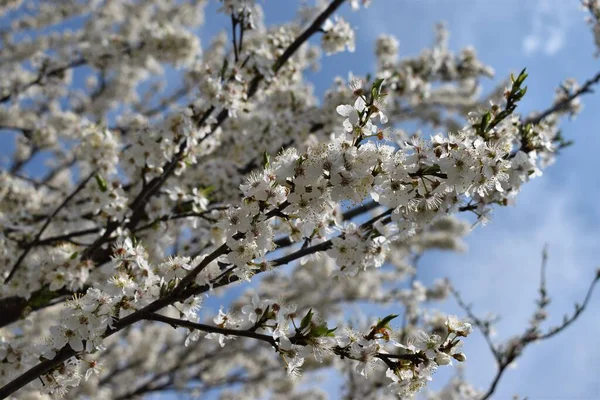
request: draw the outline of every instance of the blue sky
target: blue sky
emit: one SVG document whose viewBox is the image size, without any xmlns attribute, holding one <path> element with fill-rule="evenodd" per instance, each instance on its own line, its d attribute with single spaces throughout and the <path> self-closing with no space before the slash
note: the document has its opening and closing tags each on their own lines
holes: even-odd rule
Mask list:
<svg viewBox="0 0 600 400">
<path fill-rule="evenodd" d="M 532 312 L 537 289 L 541 251 L 545 243 L 549 246 L 548 286 L 552 299 L 550 320 L 560 324 L 563 314 L 572 312 L 574 303 L 582 298 L 597 266 L 600 237 L 600 209 L 597 205 L 600 189 L 596 165 L 600 143 L 599 122 L 600 94 L 584 96 L 584 110 L 575 120 L 562 123 L 565 136 L 575 141 L 542 176 L 524 187 L 515 206 L 495 210 L 493 221 L 486 228 L 478 227 L 467 239 L 469 250 L 466 254 L 433 254 L 425 257 L 420 266 L 420 278 L 426 282 L 448 276 L 480 315 L 492 310 L 504 317 L 498 327 L 498 339 L 521 332 Z M 336 75 L 346 77 L 350 69 L 358 75 L 374 70 L 373 43 L 379 33 L 392 33 L 400 40 L 400 56 L 414 55 L 433 42 L 433 25 L 444 20 L 451 32 L 450 45 L 454 50 L 469 45 L 475 46 L 481 60 L 495 68 L 497 77 L 485 85 L 489 88 L 509 74 L 527 67 L 529 74 L 527 95 L 520 107 L 521 112 L 546 108 L 551 102 L 555 87 L 569 76 L 582 82 L 600 70 L 600 61 L 593 57 L 594 50 L 592 37 L 577 0 L 374 0 L 370 8 L 353 14 L 346 7 L 342 12 L 357 30 L 357 44 L 355 53 L 343 53 L 323 59 L 321 71 L 309 76 L 320 95 Z M 536 399 L 600 399 L 600 319 L 598 313 L 600 295 L 595 295 L 588 310 L 575 325 L 556 338 L 528 348 L 516 368 L 505 373 L 495 398 L 508 400 L 514 394 Z M 475 335 L 466 341 L 465 351 L 468 357 L 466 375 L 477 387 L 486 388 L 495 371 L 493 359 L 480 336 Z M 284 21 L 294 16 L 296 0 L 263 0 L 268 23 Z M 228 26 L 228 20 L 221 14 L 216 16 L 212 5 L 207 11 L 207 24 L 202 30 L 203 44 L 218 29 Z M 10 154 L 10 135 L 0 135 L 0 156 Z M 451 299 L 441 309 L 462 314 Z M 327 388 L 335 396 L 338 383 Z M 41 170 L 41 163 L 33 163 L 32 169 Z M 440 372 L 439 379 L 450 375 Z"/>
</svg>

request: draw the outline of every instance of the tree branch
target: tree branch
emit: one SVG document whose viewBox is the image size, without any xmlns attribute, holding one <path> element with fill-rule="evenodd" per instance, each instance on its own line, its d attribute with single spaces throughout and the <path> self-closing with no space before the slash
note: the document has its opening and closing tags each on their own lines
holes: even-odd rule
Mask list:
<svg viewBox="0 0 600 400">
<path fill-rule="evenodd" d="M 598 270 L 587 291 L 582 305 L 576 305 L 574 314 L 569 317 L 566 317 L 562 324 L 556 327 L 550 329 L 544 334 L 539 334 L 539 325 L 545 318 L 545 314 L 540 314 L 549 302 L 546 292 L 546 273 L 547 253 L 545 248 L 542 255 L 542 260 L 540 276 L 540 300 L 537 301 L 538 306 L 532 319 L 531 326 L 522 334 L 510 340 L 505 344 L 497 347 L 492 341 L 490 335 L 490 326 L 491 322 L 482 320 L 474 315 L 470 306 L 464 302 L 457 291 L 451 287 L 450 289 L 460 307 L 466 312 L 468 316 L 478 328 L 481 332 L 495 358 L 497 365 L 496 373 L 488 389 L 480 400 L 487 400 L 493 395 L 503 375 L 511 363 L 521 355 L 526 346 L 533 342 L 541 341 L 552 337 L 559 333 L 576 321 L 586 308 L 591 298 L 594 289 L 597 283 L 600 279 L 600 269 Z"/>
<path fill-rule="evenodd" d="M 76 188 L 59 206 L 46 220 L 46 221 L 40 230 L 37 234 L 34 240 L 28 244 L 24 251 L 15 263 L 12 268 L 4 282 L 5 285 L 10 281 L 27 255 L 30 251 L 37 243 L 45 230 L 49 225 L 54 217 L 66 206 L 68 202 L 78 194 L 85 186 L 88 182 L 96 173 L 94 170 L 90 175 L 79 184 Z"/>
<path fill-rule="evenodd" d="M 209 333 L 217 333 L 225 335 L 229 335 L 252 338 L 254 339 L 263 341 L 268 343 L 277 348 L 277 344 L 273 337 L 265 334 L 260 334 L 250 330 L 241 330 L 224 328 L 178 319 L 168 317 L 155 313 L 151 313 L 143 317 L 144 319 L 166 323 L 174 327 L 185 327 L 194 330 L 198 330 Z"/>
<path fill-rule="evenodd" d="M 595 76 L 588 80 L 578 89 L 561 101 L 557 103 L 545 110 L 539 114 L 525 120 L 523 125 L 531 124 L 535 125 L 542 121 L 543 119 L 552 114 L 565 108 L 572 101 L 581 95 L 584 94 L 593 92 L 592 87 L 600 82 L 600 71 Z"/>
</svg>

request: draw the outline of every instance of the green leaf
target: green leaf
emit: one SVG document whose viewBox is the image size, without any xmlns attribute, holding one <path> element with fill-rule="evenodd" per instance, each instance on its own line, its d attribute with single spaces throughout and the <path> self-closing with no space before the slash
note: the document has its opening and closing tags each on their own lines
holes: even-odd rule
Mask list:
<svg viewBox="0 0 600 400">
<path fill-rule="evenodd" d="M 206 196 L 207 196 L 216 190 L 215 186 L 211 185 L 204 188 L 199 188 L 200 191 Z"/>
<path fill-rule="evenodd" d="M 377 325 L 378 328 L 383 328 L 388 326 L 389 322 L 398 317 L 400 315 L 394 314 L 390 314 L 392 315 L 389 315 L 380 320 Z"/>
<path fill-rule="evenodd" d="M 326 325 L 322 325 L 320 326 L 316 326 L 311 330 L 310 335 L 311 336 L 319 337 L 323 336 L 327 336 L 329 332 L 329 330 Z"/>
<path fill-rule="evenodd" d="M 438 173 L 441 171 L 440 166 L 436 164 L 432 164 L 434 165 L 429 166 L 423 170 L 422 174 L 425 175 L 429 175 L 433 174 Z"/>
<path fill-rule="evenodd" d="M 525 80 L 528 76 L 528 75 L 526 72 L 526 68 L 524 68 L 520 73 L 515 82 L 513 83 L 517 86 L 520 86 Z"/>
<path fill-rule="evenodd" d="M 488 125 L 491 120 L 491 114 L 490 112 L 486 112 L 482 117 L 482 123 L 481 121 L 482 129 L 484 130 L 486 129 Z"/>
<path fill-rule="evenodd" d="M 302 330 L 309 326 L 310 322 L 311 323 L 313 315 L 312 308 L 311 308 L 303 318 L 301 321 L 300 329 Z"/>
<path fill-rule="evenodd" d="M 377 333 L 378 333 L 384 329 L 388 328 L 389 329 L 388 323 L 392 320 L 399 316 L 396 314 L 391 314 L 378 321 L 376 325 L 372 328 L 370 333 L 368 334 L 369 339 L 373 339 Z"/>
<path fill-rule="evenodd" d="M 27 305 L 33 308 L 38 308 L 43 307 L 50 303 L 56 296 L 56 293 L 46 288 L 42 288 L 42 289 L 34 293 L 27 303 Z"/>
<path fill-rule="evenodd" d="M 380 93 L 382 84 L 383 84 L 384 80 L 383 78 L 380 78 L 375 80 L 372 86 L 371 92 L 372 100 L 378 98 Z"/>
<path fill-rule="evenodd" d="M 324 325 L 316 326 L 310 331 L 310 336 L 317 337 L 331 337 L 335 336 L 334 333 L 337 329 L 337 327 L 333 328 L 334 329 L 329 329 L 326 324 L 322 324 Z"/>
<path fill-rule="evenodd" d="M 190 212 L 194 211 L 194 203 L 190 201 L 187 201 L 182 203 L 177 206 L 178 211 L 182 213 Z"/>
<path fill-rule="evenodd" d="M 268 168 L 271 166 L 270 161 L 270 156 L 268 152 L 266 150 L 263 154 L 263 168 Z"/>
<path fill-rule="evenodd" d="M 101 192 L 105 192 L 108 190 L 108 186 L 106 181 L 100 174 L 96 174 L 95 177 L 95 179 L 101 191 Z"/>
<path fill-rule="evenodd" d="M 485 137 L 485 134 L 490 126 L 491 118 L 491 113 L 488 111 L 482 116 L 481 121 L 479 124 L 478 129 L 479 130 L 478 134 Z M 501 118 L 503 113 L 499 113 L 501 114 L 498 114 L 497 118 Z"/>
<path fill-rule="evenodd" d="M 528 87 L 526 86 L 521 89 L 520 88 L 519 95 L 519 99 L 523 97 L 526 94 Z"/>
</svg>

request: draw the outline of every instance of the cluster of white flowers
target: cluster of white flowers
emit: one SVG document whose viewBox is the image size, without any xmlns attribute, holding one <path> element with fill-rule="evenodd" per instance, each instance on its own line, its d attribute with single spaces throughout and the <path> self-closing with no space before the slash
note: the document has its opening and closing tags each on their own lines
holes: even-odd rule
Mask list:
<svg viewBox="0 0 600 400">
<path fill-rule="evenodd" d="M 134 245 L 129 238 L 115 245 L 113 252 L 113 263 L 104 270 L 108 278 L 105 283 L 94 288 L 88 288 L 84 296 L 75 296 L 67 302 L 59 317 L 60 323 L 49 327 L 49 335 L 44 343 L 29 351 L 30 355 L 35 353 L 46 359 L 51 359 L 67 345 L 76 352 L 90 352 L 104 349 L 102 342 L 108 332 L 115 329 L 114 322 L 127 316 L 159 299 L 169 285 L 180 279 L 197 264 L 188 257 L 178 257 L 170 258 L 155 266 L 149 265 L 146 251 L 139 244 Z M 70 358 L 57 370 L 53 370 L 43 376 L 44 384 L 43 391 L 61 397 L 70 387 L 79 386 L 81 376 L 78 374 L 80 359 Z M 172 306 L 182 317 L 194 319 L 202 302 L 199 296 L 191 296 L 182 301 L 175 302 Z M 14 370 L 8 376 L 16 375 L 25 367 L 19 359 L 7 360 Z M 59 278 L 54 278 L 60 283 L 49 289 L 54 291 L 61 288 L 61 284 L 69 280 L 65 275 L 68 269 L 64 273 L 58 269 L 56 275 L 64 274 Z"/>
<path fill-rule="evenodd" d="M 346 49 L 351 52 L 354 52 L 355 48 L 355 35 L 354 31 L 347 21 L 340 17 L 336 16 L 334 22 L 327 20 L 323 26 L 325 33 L 322 37 L 322 47 L 326 54 L 332 54 L 343 51 Z"/>
<path fill-rule="evenodd" d="M 450 380 L 447 385 L 437 392 L 430 392 L 426 395 L 428 400 L 476 400 L 480 399 L 485 395 L 482 391 L 478 390 L 472 385 L 464 380 L 463 376 L 459 375 Z"/>
<path fill-rule="evenodd" d="M 582 0 L 582 5 L 588 12 L 589 10 L 590 15 L 587 19 L 587 22 L 591 25 L 596 47 L 599 49 L 596 53 L 596 56 L 600 55 L 600 1 L 596 0 Z"/>
<path fill-rule="evenodd" d="M 576 91 L 581 90 L 581 87 L 576 80 L 572 78 L 569 78 L 564 81 L 562 85 L 556 89 L 556 94 L 554 99 L 554 103 L 558 105 L 561 104 L 565 104 L 560 111 L 567 113 L 571 117 L 578 115 L 581 111 L 583 106 L 580 98 L 576 97 L 572 99 L 570 98 Z"/>
<path fill-rule="evenodd" d="M 388 68 L 397 61 L 399 50 L 399 43 L 397 39 L 393 36 L 389 35 L 382 35 L 377 38 L 375 51 L 377 58 L 382 65 L 381 66 L 382 69 Z"/>
<path fill-rule="evenodd" d="M 93 127 L 87 129 L 82 138 L 81 144 L 76 151 L 76 155 L 79 160 L 89 163 L 90 166 L 97 166 L 102 174 L 107 175 L 112 175 L 117 172 L 116 170 L 119 163 L 119 143 L 111 132 L 107 130 L 103 131 Z"/>
<path fill-rule="evenodd" d="M 352 82 L 357 98 L 354 106 L 338 106 L 338 113 L 347 118 L 343 122 L 345 133 L 340 134 L 329 143 L 312 147 L 302 156 L 293 151 L 286 151 L 267 166 L 263 173 L 253 175 L 241 187 L 246 199 L 242 206 L 228 210 L 225 231 L 228 246 L 232 251 L 229 255 L 229 261 L 239 267 L 249 264 L 258 257 L 262 257 L 272 249 L 273 233 L 265 220 L 274 216 L 293 221 L 295 230 L 302 232 L 309 238 L 329 216 L 326 210 L 331 208 L 330 204 L 345 201 L 360 204 L 370 194 L 373 199 L 391 210 L 392 228 L 388 227 L 388 235 L 395 239 L 401 239 L 414 234 L 416 230 L 457 209 L 465 197 L 483 215 L 488 204 L 504 202 L 517 193 L 522 183 L 539 174 L 537 165 L 538 155 L 535 151 L 526 152 L 514 146 L 519 143 L 523 127 L 518 124 L 518 117 L 503 119 L 498 106 L 491 113 L 471 115 L 471 124 L 457 133 L 448 136 L 436 135 L 429 141 L 418 139 L 405 144 L 399 149 L 386 143 L 385 131 L 372 122 L 376 118 L 383 122 L 387 120 L 377 103 L 377 99 L 367 99 L 359 82 Z M 374 239 L 368 239 L 351 225 L 342 236 L 333 239 L 333 249 L 330 253 L 352 275 L 368 265 L 380 266 L 385 256 L 384 239 L 379 232 Z M 509 103 L 522 93 L 520 87 L 525 77 L 522 73 L 507 93 Z M 536 132 L 532 139 L 550 146 L 553 132 Z M 376 97 L 382 82 L 378 81 L 372 89 Z M 245 234 L 241 241 L 235 234 Z"/>
<path fill-rule="evenodd" d="M 477 77 L 492 77 L 494 70 L 482 63 L 477 57 L 475 49 L 468 47 L 461 50 L 459 54 L 452 53 L 448 47 L 448 40 L 449 34 L 444 25 L 440 24 L 436 27 L 436 41 L 432 49 L 424 49 L 419 56 L 406 58 L 396 62 L 398 45 L 396 41 L 388 36 L 381 36 L 378 40 L 377 50 L 379 71 L 377 75 L 386 78 L 388 87 L 406 100 L 391 105 L 390 115 L 397 113 L 407 114 L 406 104 L 411 111 L 415 106 L 419 112 L 412 111 L 408 113 L 410 117 L 424 120 L 439 125 L 443 117 L 432 106 L 439 104 L 447 105 L 451 109 L 456 109 L 465 114 L 480 106 L 475 99 L 474 95 L 477 91 Z M 447 82 L 456 82 L 461 84 L 448 86 Z M 433 85 L 434 81 L 442 85 Z"/>
<path fill-rule="evenodd" d="M 158 25 L 152 25 L 147 27 L 147 32 L 141 36 L 144 43 L 149 49 L 147 50 L 156 55 L 157 61 L 163 61 L 172 62 L 177 66 L 183 66 L 191 64 L 199 56 L 200 50 L 200 43 L 198 37 L 188 30 L 181 27 L 176 27 L 172 25 L 162 26 Z"/>
<path fill-rule="evenodd" d="M 388 247 L 385 237 L 379 236 L 370 240 L 368 233 L 362 232 L 352 223 L 344 229 L 343 234 L 339 237 L 332 238 L 332 248 L 327 254 L 335 259 L 343 274 L 349 276 L 355 276 L 359 271 L 369 267 L 373 267 L 377 268 L 383 265 L 388 251 Z"/>
<path fill-rule="evenodd" d="M 307 358 L 312 358 L 320 364 L 326 359 L 337 356 L 354 360 L 356 372 L 367 378 L 370 370 L 376 368 L 378 364 L 385 365 L 387 369 L 386 375 L 391 381 L 388 385 L 391 391 L 401 396 L 410 396 L 420 391 L 431 378 L 432 373 L 440 366 L 452 364 L 452 359 L 465 362 L 466 358 L 460 351 L 462 344 L 459 338 L 468 336 L 472 332 L 471 324 L 459 321 L 455 316 L 449 316 L 445 322 L 445 330 L 444 337 L 418 330 L 413 333 L 405 344 L 398 342 L 394 336 L 404 336 L 397 332 L 393 332 L 388 323 L 397 316 L 392 315 L 378 321 L 363 332 L 349 329 L 340 334 L 333 334 L 338 329 L 331 329 L 311 310 L 300 314 L 294 304 L 279 304 L 271 300 L 262 300 L 254 293 L 251 304 L 243 305 L 239 314 L 227 313 L 221 309 L 213 321 L 217 327 L 232 329 L 248 329 L 252 332 L 266 332 L 272 337 L 275 350 L 281 354 L 287 365 L 287 374 L 293 379 L 297 379 Z M 228 335 L 209 333 L 205 337 L 211 339 L 217 338 L 221 347 L 225 346 Z M 192 331 L 189 335 L 186 343 L 201 338 L 199 331 Z"/>
</svg>

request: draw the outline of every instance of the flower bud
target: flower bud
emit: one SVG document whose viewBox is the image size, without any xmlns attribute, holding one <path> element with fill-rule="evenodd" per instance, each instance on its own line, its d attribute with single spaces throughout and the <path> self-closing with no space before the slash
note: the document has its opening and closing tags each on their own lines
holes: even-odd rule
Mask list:
<svg viewBox="0 0 600 400">
<path fill-rule="evenodd" d="M 447 365 L 451 364 L 451 357 L 446 353 L 441 352 L 437 354 L 435 358 L 435 362 L 439 365 Z"/>
</svg>

